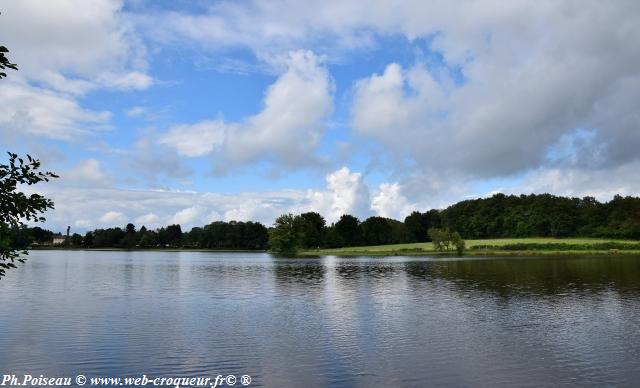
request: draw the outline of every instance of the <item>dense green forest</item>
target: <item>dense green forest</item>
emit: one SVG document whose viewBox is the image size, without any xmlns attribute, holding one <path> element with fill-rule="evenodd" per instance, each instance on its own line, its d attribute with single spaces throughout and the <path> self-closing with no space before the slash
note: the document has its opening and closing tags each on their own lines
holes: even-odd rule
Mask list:
<svg viewBox="0 0 640 388">
<path fill-rule="evenodd" d="M 609 202 L 600 202 L 591 197 L 579 198 L 560 197 L 548 194 L 534 195 L 511 195 L 497 194 L 493 197 L 462 201 L 441 210 L 432 209 L 422 213 L 417 211 L 410 214 L 402 221 L 376 216 L 370 217 L 362 221 L 352 215 L 345 215 L 329 226 L 320 214 L 313 212 L 303 213 L 290 219 L 293 238 L 299 238 L 301 248 L 327 248 L 419 242 L 429 241 L 427 230 L 432 227 L 448 229 L 459 232 L 464 239 L 511 237 L 606 237 L 620 239 L 640 239 L 640 198 L 616 196 Z M 124 228 L 97 229 L 84 235 L 74 234 L 64 244 L 73 247 L 96 248 L 152 248 L 159 247 L 263 250 L 269 247 L 269 229 L 258 222 L 223 222 L 219 221 L 202 227 L 196 227 L 187 232 L 182 231 L 180 225 L 172 225 L 154 230 L 129 224 Z M 13 239 L 25 246 L 33 244 L 45 244 L 51 241 L 53 233 L 38 227 L 24 228 L 13 230 Z"/>
<path fill-rule="evenodd" d="M 609 202 L 602 203 L 591 197 L 573 198 L 554 196 L 549 194 L 512 196 L 497 194 L 489 198 L 463 201 L 449 207 L 440 213 L 445 226 L 457 231 L 465 238 L 522 237 L 602 237 L 640 239 L 640 197 L 624 197 L 617 195 Z"/>
</svg>

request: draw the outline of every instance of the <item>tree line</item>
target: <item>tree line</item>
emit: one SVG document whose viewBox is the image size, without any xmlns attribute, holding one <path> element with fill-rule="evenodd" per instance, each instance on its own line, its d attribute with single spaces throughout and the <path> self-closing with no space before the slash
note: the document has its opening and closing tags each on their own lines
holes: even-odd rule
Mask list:
<svg viewBox="0 0 640 388">
<path fill-rule="evenodd" d="M 344 215 L 335 223 L 327 226 L 324 219 L 317 213 L 311 212 L 298 215 L 287 214 L 279 217 L 270 232 L 270 245 L 273 250 L 289 255 L 298 249 L 331 248 L 365 245 L 377 245 L 422 242 L 432 241 L 436 235 L 439 241 L 449 241 L 456 246 L 456 250 L 464 249 L 463 239 L 474 239 L 512 237 L 605 237 L 627 239 L 640 239 L 640 198 L 616 195 L 610 202 L 599 202 L 594 197 L 575 198 L 556 196 L 550 194 L 512 195 L 496 194 L 491 197 L 461 201 L 442 210 L 433 209 L 425 212 L 413 211 L 403 222 L 378 216 L 370 217 L 361 222 L 354 216 Z M 448 235 L 443 237 L 429 232 L 430 230 Z"/>
<path fill-rule="evenodd" d="M 181 226 L 177 224 L 170 225 L 153 230 L 143 226 L 137 229 L 135 225 L 130 223 L 123 228 L 117 227 L 88 231 L 84 236 L 75 233 L 65 240 L 63 246 L 78 248 L 121 248 L 126 249 L 143 248 L 188 248 L 254 250 L 266 250 L 268 240 L 268 229 L 259 222 L 241 222 L 233 221 L 227 222 L 217 221 L 202 227 L 194 227 L 188 232 L 183 232 Z M 15 233 L 21 241 L 44 245 L 50 244 L 55 233 L 38 227 L 17 229 Z"/>
<path fill-rule="evenodd" d="M 456 203 L 441 212 L 441 219 L 445 226 L 460 233 L 465 238 L 534 237 L 602 237 L 628 239 L 640 239 L 640 198 L 628 196 L 624 197 L 617 195 L 609 202 L 600 202 L 592 197 L 576 198 L 556 196 L 550 194 L 512 195 L 497 194 L 489 198 L 468 200 Z"/>
<path fill-rule="evenodd" d="M 171 225 L 153 230 L 129 224 L 123 228 L 117 227 L 87 232 L 84 236 L 73 234 L 64 244 L 73 247 L 96 248 L 154 248 L 158 247 L 261 250 L 270 249 L 287 251 L 279 248 L 291 243 L 301 249 L 329 248 L 421 242 L 432 241 L 428 229 L 441 228 L 456 232 L 464 239 L 473 239 L 511 237 L 604 237 L 628 239 L 640 239 L 640 198 L 616 195 L 610 202 L 600 202 L 591 197 L 575 198 L 556 196 L 548 194 L 514 195 L 495 194 L 491 197 L 462 201 L 441 210 L 434 209 L 424 212 L 414 211 L 402 221 L 378 216 L 373 216 L 361 221 L 357 217 L 347 214 L 341 216 L 337 222 L 328 224 L 323 216 L 316 212 L 308 212 L 297 215 L 286 214 L 278 218 L 272 227 L 268 228 L 258 222 L 227 222 L 219 221 L 183 232 L 180 225 Z M 34 243 L 43 244 L 51 241 L 53 233 L 38 227 L 30 228 L 24 227 L 14 229 L 14 238 L 26 246 Z"/>
</svg>

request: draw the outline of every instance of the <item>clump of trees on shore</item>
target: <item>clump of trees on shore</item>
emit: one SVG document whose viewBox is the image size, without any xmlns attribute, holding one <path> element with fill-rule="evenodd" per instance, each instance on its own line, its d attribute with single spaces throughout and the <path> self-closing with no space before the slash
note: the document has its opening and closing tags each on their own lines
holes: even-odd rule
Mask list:
<svg viewBox="0 0 640 388">
<path fill-rule="evenodd" d="M 81 246 L 87 248 L 153 248 L 160 247 L 183 248 L 264 250 L 267 246 L 268 238 L 267 228 L 262 224 L 255 222 L 238 222 L 234 221 L 228 222 L 217 221 L 202 227 L 194 227 L 188 232 L 183 232 L 180 225 L 176 224 L 152 230 L 142 226 L 138 231 L 133 224 L 128 224 L 124 229 L 118 228 L 98 229 L 91 232 L 87 232 L 80 242 L 74 235 L 71 239 L 71 246 Z"/>
<path fill-rule="evenodd" d="M 592 197 L 576 198 L 556 196 L 548 194 L 514 195 L 497 194 L 489 198 L 477 199 L 459 202 L 440 212 L 443 225 L 458 232 L 466 239 L 510 237 L 604 237 L 626 239 L 640 239 L 640 198 L 636 197 L 616 195 L 611 201 L 603 203 Z"/>
<path fill-rule="evenodd" d="M 331 248 L 435 241 L 437 249 L 445 250 L 454 249 L 459 253 L 465 250 L 463 239 L 474 239 L 510 237 L 605 237 L 621 239 L 640 239 L 640 198 L 616 196 L 609 202 L 600 202 L 591 197 L 571 198 L 547 194 L 513 195 L 497 194 L 491 197 L 458 202 L 442 210 L 432 209 L 423 213 L 415 211 L 406 217 L 403 222 L 378 216 L 370 217 L 362 222 L 352 215 L 344 215 L 334 224 L 326 226 L 323 218 L 318 213 L 305 213 L 297 216 L 287 215 L 278 219 L 271 231 L 274 251 L 287 254 L 299 249 Z M 295 247 L 281 248 L 293 240 Z M 287 223 L 286 229 L 281 222 L 286 219 Z"/>
<path fill-rule="evenodd" d="M 453 232 L 448 229 L 430 228 L 428 231 L 428 235 L 432 242 L 435 248 L 441 252 L 449 251 L 453 249 L 460 255 L 462 255 L 465 249 L 465 242 L 462 238 L 458 232 Z"/>
</svg>

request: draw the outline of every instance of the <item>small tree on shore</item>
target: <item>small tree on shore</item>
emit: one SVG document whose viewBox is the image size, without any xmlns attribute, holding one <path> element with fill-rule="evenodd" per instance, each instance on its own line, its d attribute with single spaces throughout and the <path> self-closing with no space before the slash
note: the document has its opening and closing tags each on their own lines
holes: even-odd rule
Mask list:
<svg viewBox="0 0 640 388">
<path fill-rule="evenodd" d="M 465 249 L 465 241 L 463 240 L 458 232 L 451 232 L 448 228 L 443 229 L 437 228 L 431 228 L 428 230 L 428 234 L 434 246 L 438 251 L 443 252 L 448 251 L 454 248 L 459 255 L 462 255 Z"/>
<path fill-rule="evenodd" d="M 272 229 L 269 232 L 269 241 L 268 243 L 271 251 L 275 253 L 287 256 L 295 256 L 301 247 L 302 246 L 303 238 L 300 217 L 289 214 L 284 214 L 277 218 Z"/>
<path fill-rule="evenodd" d="M 463 254 L 466 247 L 465 241 L 463 240 L 458 232 L 453 232 L 451 235 L 452 244 L 455 248 L 458 255 L 462 255 Z"/>
</svg>

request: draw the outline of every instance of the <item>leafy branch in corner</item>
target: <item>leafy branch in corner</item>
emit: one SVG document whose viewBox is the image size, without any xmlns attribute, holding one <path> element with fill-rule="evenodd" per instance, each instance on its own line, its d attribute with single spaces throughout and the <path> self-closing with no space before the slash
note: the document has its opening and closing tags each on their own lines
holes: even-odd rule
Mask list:
<svg viewBox="0 0 640 388">
<path fill-rule="evenodd" d="M 0 46 L 0 70 L 4 70 L 7 68 L 13 69 L 14 70 L 18 70 L 17 64 L 11 63 L 7 57 L 6 58 L 5 53 L 7 53 L 10 51 L 4 46 Z M 7 75 L 4 71 L 0 71 L 0 79 L 7 76 Z"/>
<path fill-rule="evenodd" d="M 54 207 L 53 201 L 39 194 L 28 195 L 18 190 L 19 185 L 32 185 L 58 177 L 57 175 L 51 172 L 45 172 L 39 171 L 41 165 L 40 161 L 28 155 L 26 160 L 13 153 L 9 153 L 9 164 L 0 164 L 0 278 L 4 275 L 6 269 L 16 268 L 15 261 L 23 263 L 25 259 L 18 256 L 27 253 L 24 246 L 17 246 L 12 237 L 15 231 L 24 226 L 24 222 L 28 221 L 35 222 L 42 222 L 46 220 L 41 214 Z"/>
</svg>

